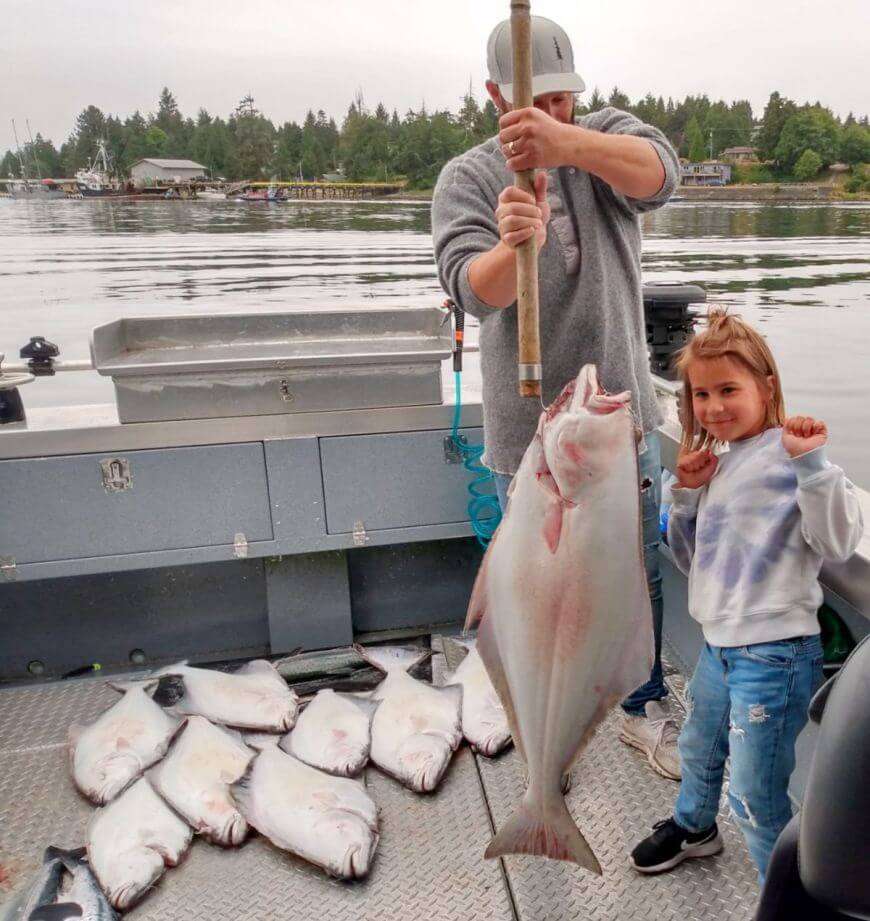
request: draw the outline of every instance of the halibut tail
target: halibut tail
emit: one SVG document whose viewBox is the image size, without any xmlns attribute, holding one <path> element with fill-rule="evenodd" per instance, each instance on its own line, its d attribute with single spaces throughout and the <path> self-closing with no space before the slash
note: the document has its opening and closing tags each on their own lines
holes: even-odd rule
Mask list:
<svg viewBox="0 0 870 921">
<path fill-rule="evenodd" d="M 495 858 L 510 854 L 524 854 L 547 857 L 551 859 L 573 862 L 595 874 L 602 875 L 602 869 L 591 847 L 574 822 L 563 799 L 558 798 L 545 813 L 543 809 L 534 809 L 524 801 L 514 814 L 492 839 L 485 852 L 485 858 Z"/>
</svg>

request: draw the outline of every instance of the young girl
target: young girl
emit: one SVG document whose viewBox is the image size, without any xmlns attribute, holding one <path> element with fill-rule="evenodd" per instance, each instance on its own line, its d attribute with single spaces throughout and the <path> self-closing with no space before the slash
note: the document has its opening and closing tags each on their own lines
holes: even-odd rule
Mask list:
<svg viewBox="0 0 870 921">
<path fill-rule="evenodd" d="M 728 797 L 762 881 L 777 836 L 792 816 L 787 788 L 795 762 L 795 740 L 805 724 L 808 702 L 822 680 L 822 652 L 816 611 L 824 598 L 817 579 L 823 560 L 845 561 L 856 549 L 864 529 L 857 496 L 842 470 L 825 459 L 826 424 L 802 415 L 786 419 L 779 376 L 771 353 L 760 334 L 738 318 L 712 310 L 708 326 L 682 350 L 677 364 L 683 384 L 684 432 L 668 526 L 669 544 L 680 569 L 689 576 L 689 612 L 701 623 L 706 641 L 688 689 L 690 711 L 678 741 L 683 777 L 673 816 L 663 821 L 631 853 L 631 864 L 643 874 L 670 870 L 684 860 L 718 853 L 723 848 L 716 824 L 726 758 L 731 757 Z M 717 455 L 712 448 L 727 444 L 729 451 Z"/>
</svg>

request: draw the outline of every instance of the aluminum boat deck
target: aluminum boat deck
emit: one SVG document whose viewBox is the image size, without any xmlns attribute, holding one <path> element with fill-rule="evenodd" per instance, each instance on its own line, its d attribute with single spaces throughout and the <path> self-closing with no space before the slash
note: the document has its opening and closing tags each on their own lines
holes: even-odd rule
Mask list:
<svg viewBox="0 0 870 921">
<path fill-rule="evenodd" d="M 367 770 L 368 789 L 380 808 L 382 837 L 369 879 L 353 883 L 335 881 L 255 835 L 241 848 L 224 850 L 197 839 L 182 866 L 169 870 L 151 893 L 124 917 L 137 921 L 209 921 L 292 918 L 296 921 L 390 921 L 396 919 L 511 921 L 705 921 L 710 918 L 751 921 L 757 896 L 756 878 L 738 830 L 726 816 L 720 821 L 727 848 L 717 858 L 690 862 L 671 873 L 649 878 L 639 876 L 626 864 L 628 851 L 656 821 L 670 814 L 678 785 L 655 775 L 640 754 L 617 740 L 618 714 L 614 711 L 600 729 L 578 765 L 568 804 L 605 868 L 599 879 L 572 865 L 530 858 L 485 861 L 481 855 L 494 829 L 507 819 L 522 792 L 521 766 L 513 750 L 494 760 L 476 756 L 464 745 L 457 753 L 441 788 L 431 796 L 415 795 L 372 767 Z M 92 719 L 117 698 L 99 678 L 0 689 L 0 904 L 33 874 L 45 845 L 81 846 L 92 807 L 75 790 L 69 775 L 65 733 L 71 722 Z M 683 676 L 669 663 L 667 676 L 677 712 L 682 706 Z M 450 664 L 441 652 L 432 657 L 436 683 Z M 432 647 L 443 648 L 435 635 Z"/>
</svg>

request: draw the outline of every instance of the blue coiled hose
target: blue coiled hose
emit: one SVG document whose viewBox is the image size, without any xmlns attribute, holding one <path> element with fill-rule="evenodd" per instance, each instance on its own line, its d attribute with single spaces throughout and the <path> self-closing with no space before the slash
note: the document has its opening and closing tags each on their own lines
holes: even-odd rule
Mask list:
<svg viewBox="0 0 870 921">
<path fill-rule="evenodd" d="M 455 390 L 455 406 L 452 431 L 452 440 L 457 450 L 461 455 L 464 468 L 474 477 L 468 486 L 470 497 L 467 508 L 472 530 L 480 545 L 485 549 L 495 532 L 501 520 L 501 511 L 499 501 L 490 484 L 494 483 L 494 475 L 491 470 L 480 462 L 485 445 L 469 444 L 465 436 L 459 433 L 461 413 L 461 379 L 464 326 L 464 312 L 453 302 L 449 300 L 444 304 L 452 310 L 455 322 L 454 368 Z"/>
</svg>

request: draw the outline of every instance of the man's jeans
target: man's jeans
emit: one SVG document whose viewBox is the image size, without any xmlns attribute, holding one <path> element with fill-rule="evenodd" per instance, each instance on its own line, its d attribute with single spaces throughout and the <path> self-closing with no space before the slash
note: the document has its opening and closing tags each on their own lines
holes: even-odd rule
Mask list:
<svg viewBox="0 0 870 921">
<path fill-rule="evenodd" d="M 822 649 L 819 635 L 739 647 L 716 647 L 705 644 L 688 688 L 689 713 L 678 742 L 683 776 L 674 812 L 675 821 L 688 831 L 699 832 L 711 827 L 718 812 L 726 757 L 731 757 L 728 797 L 731 809 L 743 832 L 762 883 L 775 841 L 792 816 L 787 788 L 795 763 L 795 740 L 807 721 L 806 711 L 811 697 L 822 681 Z"/>
<path fill-rule="evenodd" d="M 660 538 L 661 462 L 659 437 L 657 433 L 647 433 L 645 437 L 646 451 L 639 456 L 639 485 L 641 496 L 642 522 L 642 536 L 644 548 L 644 560 L 652 610 L 655 651 L 654 663 L 649 680 L 623 701 L 622 707 L 629 715 L 643 715 L 647 701 L 664 699 L 668 692 L 662 676 L 661 655 L 663 604 L 658 549 Z M 495 481 L 500 505 L 503 511 L 507 508 L 507 492 L 512 479 L 510 475 L 494 473 Z"/>
</svg>

